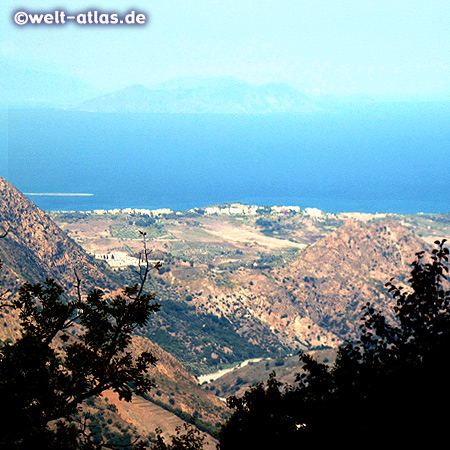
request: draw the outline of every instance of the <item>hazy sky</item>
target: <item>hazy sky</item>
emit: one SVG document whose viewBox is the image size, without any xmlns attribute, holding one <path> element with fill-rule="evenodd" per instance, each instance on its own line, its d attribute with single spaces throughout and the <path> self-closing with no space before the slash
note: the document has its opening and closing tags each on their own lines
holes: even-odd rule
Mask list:
<svg viewBox="0 0 450 450">
<path fill-rule="evenodd" d="M 349 94 L 354 93 L 408 95 L 450 94 L 450 0 L 147 0 L 94 0 L 88 1 L 40 0 L 32 1 L 0 0 L 0 62 L 76 77 L 96 88 L 111 90 L 134 84 L 149 86 L 168 80 L 182 77 L 231 76 L 251 82 L 288 82 L 311 94 Z M 90 10 L 125 13 L 133 9 L 146 12 L 149 22 L 145 27 L 82 26 L 71 23 L 61 26 L 18 26 L 13 23 L 13 13 L 19 10 L 34 12 L 50 12 L 56 9 L 73 14 Z"/>
</svg>

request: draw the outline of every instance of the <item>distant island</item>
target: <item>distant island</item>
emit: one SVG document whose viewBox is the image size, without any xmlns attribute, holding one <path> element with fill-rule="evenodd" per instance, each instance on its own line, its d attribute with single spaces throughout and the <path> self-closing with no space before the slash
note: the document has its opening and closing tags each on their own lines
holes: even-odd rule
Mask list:
<svg viewBox="0 0 450 450">
<path fill-rule="evenodd" d="M 226 77 L 200 79 L 175 80 L 153 88 L 147 88 L 141 85 L 135 85 L 104 95 L 86 100 L 71 109 L 88 112 L 129 113 L 173 113 L 234 114 L 252 114 L 314 112 L 323 109 L 306 95 L 290 85 L 281 83 L 268 83 L 261 85 L 256 85 L 232 78 Z"/>
</svg>

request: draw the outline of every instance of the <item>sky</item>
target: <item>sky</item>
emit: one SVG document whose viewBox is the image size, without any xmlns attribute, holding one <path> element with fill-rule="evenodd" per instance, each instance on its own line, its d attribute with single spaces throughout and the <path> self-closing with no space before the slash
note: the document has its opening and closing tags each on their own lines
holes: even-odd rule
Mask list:
<svg viewBox="0 0 450 450">
<path fill-rule="evenodd" d="M 18 70 L 36 70 L 69 78 L 101 91 L 111 91 L 135 84 L 151 87 L 168 80 L 187 77 L 231 77 L 257 84 L 272 82 L 288 83 L 311 95 L 341 95 L 364 94 L 374 96 L 450 96 L 450 2 L 446 0 L 149 0 L 92 0 L 88 2 L 80 0 L 2 0 L 0 6 L 0 63 Z M 123 14 L 133 10 L 147 14 L 146 26 L 82 26 L 71 22 L 64 25 L 17 26 L 13 20 L 14 12 L 51 12 L 62 9 L 68 14 L 76 14 L 90 10 Z"/>
</svg>

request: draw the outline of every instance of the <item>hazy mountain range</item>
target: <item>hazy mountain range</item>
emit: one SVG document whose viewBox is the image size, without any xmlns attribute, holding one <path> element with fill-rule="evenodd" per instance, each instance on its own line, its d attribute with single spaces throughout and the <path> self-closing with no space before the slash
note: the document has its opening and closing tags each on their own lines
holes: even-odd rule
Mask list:
<svg viewBox="0 0 450 450">
<path fill-rule="evenodd" d="M 0 76 L 0 107 L 5 105 L 17 107 L 42 107 L 61 108 L 68 107 L 93 96 L 98 95 L 97 90 L 82 81 L 78 77 L 57 73 L 53 73 L 37 68 L 32 68 L 16 63 L 13 64 L 7 61 L 2 61 Z"/>
<path fill-rule="evenodd" d="M 288 84 L 276 83 L 257 85 L 229 77 L 185 78 L 169 81 L 149 88 L 141 85 L 133 85 L 108 93 L 91 86 L 75 76 L 53 72 L 4 61 L 0 78 L 1 97 L 0 106 L 27 107 L 42 107 L 72 109 L 93 112 L 112 112 L 116 113 L 127 112 L 150 113 L 246 113 L 307 112 L 319 109 L 315 102 L 298 90 Z"/>
<path fill-rule="evenodd" d="M 118 113 L 122 112 L 145 113 L 212 113 L 235 114 L 262 114 L 266 113 L 307 112 L 315 111 L 320 109 L 317 104 L 301 92 L 286 84 L 272 84 L 256 85 L 230 78 L 210 78 L 202 80 L 188 79 L 163 84 L 155 88 L 150 89 L 140 85 L 131 86 L 121 90 L 85 101 L 74 109 L 91 112 L 107 112 Z"/>
<path fill-rule="evenodd" d="M 101 88 L 96 88 L 75 75 L 60 72 L 56 68 L 53 72 L 47 68 L 28 66 L 20 62 L 3 58 L 0 76 L 0 107 L 5 106 L 32 108 L 60 108 L 94 112 L 208 113 L 252 114 L 271 113 L 301 113 L 315 111 L 325 108 L 333 108 L 340 104 L 356 103 L 361 104 L 376 102 L 415 102 L 432 101 L 436 102 L 449 101 L 449 97 L 445 95 L 407 97 L 403 96 L 379 96 L 375 98 L 363 93 L 356 93 L 345 95 L 325 94 L 310 96 L 293 85 L 283 82 L 274 82 L 258 85 L 226 76 L 210 77 L 189 77 L 171 80 L 151 86 L 133 85 L 109 92 Z"/>
</svg>

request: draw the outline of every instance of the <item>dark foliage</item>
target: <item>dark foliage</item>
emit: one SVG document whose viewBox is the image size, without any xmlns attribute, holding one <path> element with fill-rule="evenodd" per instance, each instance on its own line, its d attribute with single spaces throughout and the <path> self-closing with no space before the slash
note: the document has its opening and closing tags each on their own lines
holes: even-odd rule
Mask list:
<svg viewBox="0 0 450 450">
<path fill-rule="evenodd" d="M 290 389 L 280 390 L 280 382 L 274 377 L 276 373 L 272 372 L 266 384 L 260 383 L 246 391 L 243 396 L 239 398 L 232 396 L 227 399 L 227 405 L 235 410 L 230 418 L 222 427 L 220 434 L 220 449 L 226 449 L 286 449 L 296 431 L 291 409 L 292 404 L 289 397 Z"/>
<path fill-rule="evenodd" d="M 449 251 L 444 245 L 445 241 L 437 242 L 428 262 L 424 261 L 424 253 L 420 252 L 412 266 L 408 290 L 395 286 L 392 281 L 386 284 L 396 303 L 394 310 L 397 322 L 391 323 L 368 303 L 365 307 L 360 339 L 340 346 L 335 363 L 331 367 L 316 361 L 305 353 L 300 356 L 303 366 L 297 378 L 298 384 L 281 389 L 273 374 L 265 387 L 262 383 L 246 392 L 242 398 L 229 398 L 228 405 L 236 410 L 227 423 L 223 425 L 220 437 L 220 450 L 253 448 L 266 449 L 280 448 L 289 449 L 311 444 L 360 444 L 383 445 L 396 441 L 404 445 L 416 443 L 418 439 L 426 439 L 430 445 L 433 439 L 446 438 L 448 418 L 447 406 L 450 399 L 447 383 L 449 372 L 450 330 L 450 292 L 446 289 Z"/>
<path fill-rule="evenodd" d="M 181 427 L 176 427 L 176 434 L 171 436 L 171 442 L 167 444 L 162 436 L 160 428 L 156 430 L 157 437 L 156 438 L 156 443 L 153 445 L 152 450 L 201 450 L 204 448 L 205 438 L 193 425 L 184 424 L 184 434 Z"/>
<path fill-rule="evenodd" d="M 26 284 L 21 287 L 18 297 L 8 304 L 3 303 L 2 307 L 18 310 L 23 335 L 15 343 L 6 343 L 0 350 L 0 448 L 11 450 L 44 448 L 49 449 L 62 449 L 83 448 L 84 450 L 102 448 L 106 443 L 94 442 L 89 435 L 86 422 L 76 426 L 74 420 L 81 402 L 112 388 L 121 398 L 130 402 L 133 390 L 139 394 L 147 393 L 153 384 L 147 375 L 148 368 L 156 363 L 156 359 L 150 352 L 144 352 L 134 358 L 127 349 L 135 329 L 146 324 L 151 313 L 159 310 L 159 305 L 153 302 L 155 296 L 144 292 L 144 285 L 150 268 L 146 249 L 140 275 L 140 283 L 124 289 L 123 294 L 110 299 L 100 290 L 92 290 L 85 299 L 81 294 L 80 283 L 78 279 L 78 295 L 72 300 L 62 300 L 63 289 L 53 280 L 48 280 L 43 284 Z"/>
</svg>

